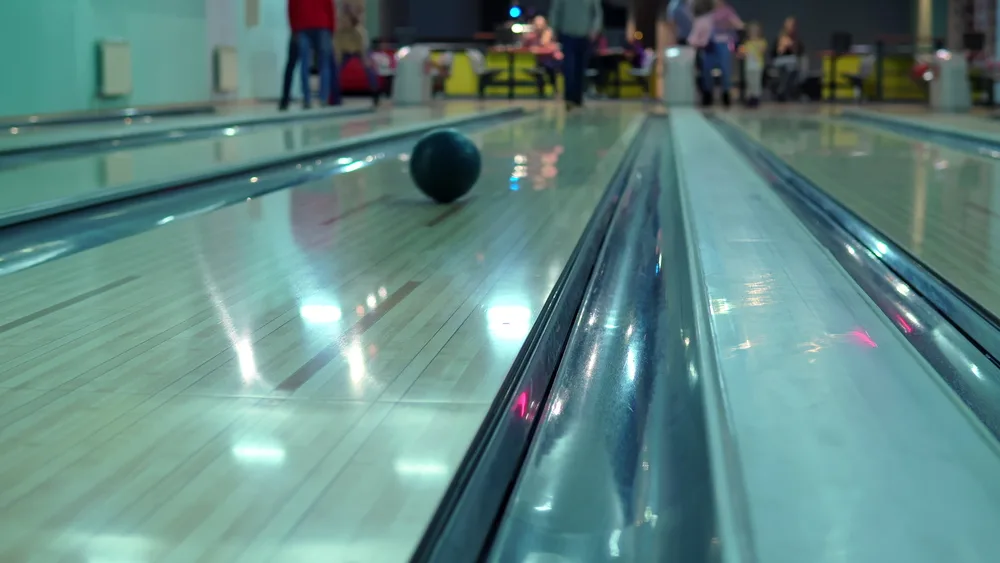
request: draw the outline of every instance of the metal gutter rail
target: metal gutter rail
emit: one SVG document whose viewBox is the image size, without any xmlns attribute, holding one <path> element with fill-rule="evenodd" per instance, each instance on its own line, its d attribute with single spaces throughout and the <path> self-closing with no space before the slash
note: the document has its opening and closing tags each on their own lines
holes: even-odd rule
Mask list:
<svg viewBox="0 0 1000 563">
<path fill-rule="evenodd" d="M 500 563 L 520 561 L 616 561 L 694 563 L 723 560 L 708 436 L 704 381 L 706 371 L 700 350 L 712 343 L 699 340 L 697 299 L 686 238 L 667 119 L 655 117 L 612 223 L 514 494 L 508 505 L 488 561 Z"/>
<path fill-rule="evenodd" d="M 0 128 L 21 127 L 39 127 L 77 125 L 120 121 L 127 118 L 131 119 L 173 117 L 213 114 L 217 112 L 217 106 L 207 104 L 196 106 L 186 106 L 151 109 L 128 108 L 103 111 L 56 115 L 38 115 L 20 118 L 5 118 L 0 123 Z"/>
<path fill-rule="evenodd" d="M 374 113 L 374 109 L 369 107 L 349 107 L 333 110 L 271 114 L 223 115 L 195 123 L 178 124 L 169 122 L 162 124 L 146 124 L 127 130 L 89 130 L 75 131 L 56 140 L 42 136 L 27 136 L 39 142 L 20 146 L 0 148 L 0 168 L 7 168 L 45 160 L 49 158 L 68 158 L 97 152 L 133 149 L 153 145 L 251 133 L 265 127 L 294 123 L 305 123 Z"/>
<path fill-rule="evenodd" d="M 412 558 L 411 562 L 469 562 L 481 560 L 492 540 L 496 523 L 517 478 L 562 354 L 616 206 L 633 172 L 633 165 L 648 126 L 647 120 L 632 141 L 543 307 L 454 477 Z"/>
</svg>

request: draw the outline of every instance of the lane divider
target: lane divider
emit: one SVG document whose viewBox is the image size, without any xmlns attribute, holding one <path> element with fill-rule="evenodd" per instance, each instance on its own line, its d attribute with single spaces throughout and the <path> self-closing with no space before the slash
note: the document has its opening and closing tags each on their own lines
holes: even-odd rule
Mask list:
<svg viewBox="0 0 1000 563">
<path fill-rule="evenodd" d="M 218 116 L 185 126 L 168 122 L 157 124 L 141 124 L 124 131 L 120 129 L 100 131 L 78 131 L 67 133 L 56 141 L 51 139 L 57 135 L 52 133 L 22 133 L 15 137 L 19 127 L 8 127 L 11 134 L 6 140 L 0 139 L 0 160 L 40 153 L 64 151 L 104 144 L 121 143 L 123 147 L 141 141 L 182 139 L 190 136 L 223 129 L 319 120 L 373 113 L 375 109 L 369 106 L 360 106 L 302 112 L 256 114 L 235 114 Z"/>
</svg>

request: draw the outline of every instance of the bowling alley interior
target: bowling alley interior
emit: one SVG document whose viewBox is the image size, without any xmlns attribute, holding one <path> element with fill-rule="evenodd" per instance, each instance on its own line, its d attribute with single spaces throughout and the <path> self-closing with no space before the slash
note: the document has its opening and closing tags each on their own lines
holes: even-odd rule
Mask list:
<svg viewBox="0 0 1000 563">
<path fill-rule="evenodd" d="M 0 1 L 0 472 L 0 563 L 991 563 L 1000 561 L 1000 72 L 997 0 L 171 0 Z"/>
</svg>

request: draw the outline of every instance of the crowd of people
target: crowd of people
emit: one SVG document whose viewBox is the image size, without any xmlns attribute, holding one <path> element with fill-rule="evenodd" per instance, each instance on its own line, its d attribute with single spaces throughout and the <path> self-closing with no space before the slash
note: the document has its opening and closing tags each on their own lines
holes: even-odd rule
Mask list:
<svg viewBox="0 0 1000 563">
<path fill-rule="evenodd" d="M 700 72 L 699 88 L 703 105 L 710 106 L 714 103 L 717 72 L 721 88 L 721 101 L 724 106 L 730 106 L 731 78 L 734 55 L 742 58 L 744 63 L 744 79 L 748 105 L 754 107 L 759 104 L 762 95 L 765 70 L 770 63 L 780 66 L 777 93 L 779 99 L 783 98 L 797 72 L 797 60 L 806 52 L 798 34 L 797 23 L 794 17 L 787 18 L 771 50 L 760 24 L 755 22 L 745 23 L 726 0 L 672 0 L 668 7 L 668 19 L 672 24 L 678 44 L 691 46 L 697 49 L 697 59 Z"/>
<path fill-rule="evenodd" d="M 300 74 L 304 108 L 312 106 L 310 75 L 314 68 L 319 77 L 319 95 L 322 103 L 337 105 L 341 101 L 338 69 L 343 68 L 352 58 L 360 58 L 366 71 L 375 104 L 379 99 L 377 80 L 369 53 L 367 35 L 364 28 L 364 0 L 295 0 L 288 0 L 288 17 L 291 33 L 279 108 L 288 109 L 296 69 Z M 525 42 L 536 54 L 540 68 L 546 73 L 550 82 L 556 87 L 559 73 L 564 77 L 563 95 L 568 109 L 582 106 L 589 55 L 594 47 L 606 44 L 602 35 L 603 13 L 600 0 L 552 0 L 549 19 L 541 15 L 535 17 L 532 31 L 525 38 Z M 625 55 L 636 65 L 642 65 L 643 50 L 640 45 L 634 45 Z M 607 81 L 608 69 L 600 68 L 597 82 Z"/>
<path fill-rule="evenodd" d="M 696 48 L 700 77 L 699 85 L 703 106 L 714 104 L 716 79 L 718 73 L 722 104 L 729 107 L 734 57 L 742 57 L 744 65 L 743 77 L 749 106 L 757 106 L 762 95 L 765 70 L 769 64 L 781 66 L 781 85 L 795 78 L 794 61 L 804 54 L 804 46 L 799 38 L 795 18 L 788 17 L 770 49 L 760 25 L 755 22 L 745 23 L 726 0 L 671 0 L 667 11 L 678 43 Z M 296 69 L 300 72 L 304 108 L 312 105 L 310 82 L 311 60 L 319 77 L 319 95 L 323 104 L 338 105 L 341 100 L 338 70 L 354 58 L 360 59 L 366 72 L 374 103 L 379 102 L 378 80 L 370 57 L 368 40 L 364 25 L 364 0 L 288 0 L 288 16 L 291 34 L 279 109 L 287 109 Z M 559 73 L 564 77 L 563 96 L 568 110 L 583 106 L 589 55 L 608 46 L 603 31 L 603 13 L 600 0 L 552 0 L 548 19 L 541 15 L 535 16 L 531 30 L 524 38 L 524 43 L 535 53 L 540 68 L 555 88 Z M 640 41 L 633 37 L 624 55 L 635 67 L 642 67 L 646 53 Z M 607 76 L 617 68 L 606 68 L 595 58 L 598 84 L 607 83 Z"/>
</svg>

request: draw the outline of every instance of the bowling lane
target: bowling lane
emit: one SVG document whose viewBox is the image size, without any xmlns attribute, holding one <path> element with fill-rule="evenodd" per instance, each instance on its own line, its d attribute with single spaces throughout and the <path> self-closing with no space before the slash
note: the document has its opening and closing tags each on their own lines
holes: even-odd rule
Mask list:
<svg viewBox="0 0 1000 563">
<path fill-rule="evenodd" d="M 395 109 L 369 115 L 340 117 L 268 127 L 249 133 L 224 137 L 201 139 L 37 162 L 0 171 L 0 215 L 46 202 L 129 188 L 141 184 L 208 172 L 216 168 L 294 152 L 346 138 L 370 133 L 382 129 L 412 125 L 432 119 L 462 115 L 480 111 L 476 105 L 469 103 L 434 107 Z"/>
<path fill-rule="evenodd" d="M 810 180 L 992 313 L 1000 316 L 1000 290 L 995 282 L 1000 271 L 1000 164 L 994 159 L 987 159 L 865 127 L 842 122 L 740 114 L 727 117 Z"/>
<path fill-rule="evenodd" d="M 637 127 L 638 106 L 610 106 L 568 116 L 553 106 L 542 116 L 494 128 L 475 136 L 483 151 L 483 177 L 468 199 L 450 206 L 431 205 L 411 187 L 403 158 L 249 201 L 0 278 L 0 426 L 0 501 L 12 518 L 0 525 L 0 560 L 131 559 L 166 561 L 404 561 L 415 545 L 497 389 Z"/>
</svg>

